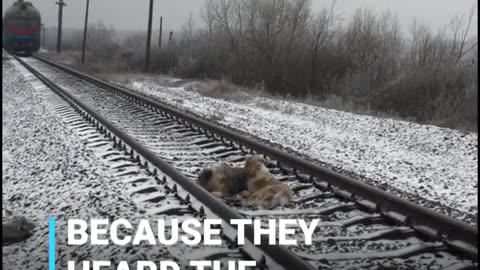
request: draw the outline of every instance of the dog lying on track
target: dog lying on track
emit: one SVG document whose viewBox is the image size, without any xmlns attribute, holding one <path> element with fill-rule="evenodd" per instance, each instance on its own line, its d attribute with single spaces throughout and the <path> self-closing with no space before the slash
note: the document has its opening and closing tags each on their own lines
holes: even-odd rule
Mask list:
<svg viewBox="0 0 480 270">
<path fill-rule="evenodd" d="M 232 196 L 240 193 L 246 190 L 246 177 L 244 169 L 239 167 L 232 167 L 225 163 L 219 163 L 209 168 L 204 168 L 201 172 L 198 178 L 198 183 L 204 188 L 216 196 L 223 198 Z"/>
<path fill-rule="evenodd" d="M 266 166 L 268 161 L 259 156 L 252 156 L 247 158 L 244 166 L 246 177 L 246 182 L 248 193 L 248 200 L 256 204 L 257 206 L 270 209 L 275 207 L 288 205 L 292 200 L 294 193 L 288 185 L 276 179 L 270 172 Z"/>
<path fill-rule="evenodd" d="M 245 164 L 243 168 L 236 167 L 232 167 L 225 163 L 220 163 L 216 164 L 210 168 L 204 168 L 199 175 L 198 182 L 201 186 L 214 195 L 221 198 L 231 197 L 238 194 L 242 196 L 247 205 L 253 204 L 263 208 L 271 209 L 280 206 L 288 205 L 292 200 L 294 193 L 288 185 L 276 179 L 270 172 L 266 166 L 268 161 L 259 156 L 251 156 L 246 159 Z"/>
</svg>

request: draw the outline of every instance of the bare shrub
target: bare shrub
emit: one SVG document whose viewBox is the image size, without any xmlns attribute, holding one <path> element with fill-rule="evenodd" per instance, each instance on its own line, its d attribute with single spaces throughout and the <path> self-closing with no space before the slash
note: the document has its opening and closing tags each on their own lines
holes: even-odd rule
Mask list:
<svg viewBox="0 0 480 270">
<path fill-rule="evenodd" d="M 455 113 L 451 114 L 447 121 L 446 126 L 459 128 L 466 129 L 472 129 L 478 132 L 478 82 L 475 82 L 467 88 L 465 98 L 460 101 L 458 108 Z"/>
<path fill-rule="evenodd" d="M 465 15 L 456 15 L 444 29 L 434 34 L 428 26 L 414 20 L 409 36 L 402 36 L 397 16 L 391 12 L 376 13 L 367 9 L 359 9 L 349 18 L 342 17 L 335 10 L 336 1 L 332 0 L 317 13 L 311 11 L 311 0 L 207 0 L 202 15 L 205 24 L 201 26 L 195 25 L 190 17 L 180 33 L 175 33 L 175 39 L 161 49 L 152 49 L 151 70 L 157 73 L 169 73 L 184 78 L 204 78 L 220 80 L 219 82 L 206 81 L 199 91 L 202 95 L 230 100 L 242 100 L 246 98 L 242 93 L 268 94 L 275 97 L 292 97 L 298 99 L 309 99 L 322 106 L 352 111 L 379 113 L 429 123 L 438 123 L 456 128 L 460 122 L 466 127 L 475 128 L 474 120 L 478 119 L 477 103 L 472 101 L 477 94 L 477 37 L 469 39 L 475 9 Z M 143 71 L 145 52 L 145 35 L 141 34 L 129 37 L 122 44 L 116 40 L 113 30 L 100 24 L 89 27 L 88 58 L 98 63 L 91 64 L 96 71 L 107 68 L 134 71 Z M 68 48 L 78 51 L 80 32 L 72 35 L 72 40 L 65 43 Z"/>
<path fill-rule="evenodd" d="M 107 59 L 111 60 L 112 56 L 116 56 L 118 54 L 120 47 L 117 41 L 115 32 L 111 26 L 107 27 L 102 23 L 98 23 L 89 25 L 87 35 L 88 42 L 87 43 L 87 50 L 91 53 L 91 57 L 102 60 Z"/>
<path fill-rule="evenodd" d="M 151 55 L 151 62 L 150 71 L 158 73 L 170 73 L 173 69 L 179 65 L 179 57 L 178 53 L 174 50 L 170 48 L 164 48 L 160 49 L 156 48 L 158 49 L 154 49 Z"/>
<path fill-rule="evenodd" d="M 263 109 L 273 111 L 281 111 L 285 112 L 285 108 L 282 107 L 277 104 L 277 103 L 266 100 L 260 99 L 255 102 L 257 106 Z"/>
</svg>

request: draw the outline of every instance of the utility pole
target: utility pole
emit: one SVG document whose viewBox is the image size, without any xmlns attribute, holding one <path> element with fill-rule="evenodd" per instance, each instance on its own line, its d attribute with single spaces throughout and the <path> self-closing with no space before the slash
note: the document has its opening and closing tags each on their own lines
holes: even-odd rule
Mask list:
<svg viewBox="0 0 480 270">
<path fill-rule="evenodd" d="M 170 31 L 169 36 L 169 46 L 172 40 L 173 35 L 173 31 Z"/>
<path fill-rule="evenodd" d="M 45 33 L 45 27 L 43 23 L 41 24 L 42 32 L 42 45 L 43 49 L 47 49 L 45 47 L 45 38 L 46 40 Z"/>
<path fill-rule="evenodd" d="M 62 26 L 63 8 L 63 7 L 67 5 L 62 1 L 64 0 L 58 0 L 60 1 L 55 3 L 58 5 L 59 5 L 58 24 L 57 41 L 57 53 L 60 53 L 61 51 Z"/>
<path fill-rule="evenodd" d="M 161 15 L 160 19 L 160 23 L 159 38 L 159 48 L 161 48 L 162 44 L 162 30 L 163 18 Z"/>
<path fill-rule="evenodd" d="M 85 21 L 84 28 L 83 42 L 82 47 L 82 53 L 81 62 L 84 63 L 85 59 L 85 50 L 86 46 L 87 30 L 88 20 L 89 4 L 89 0 L 87 0 L 86 5 Z"/>
<path fill-rule="evenodd" d="M 148 23 L 147 43 L 146 46 L 146 55 L 145 70 L 148 74 L 149 71 L 150 59 L 150 50 L 151 40 L 152 22 L 153 3 L 153 0 L 150 0 L 149 14 Z"/>
</svg>

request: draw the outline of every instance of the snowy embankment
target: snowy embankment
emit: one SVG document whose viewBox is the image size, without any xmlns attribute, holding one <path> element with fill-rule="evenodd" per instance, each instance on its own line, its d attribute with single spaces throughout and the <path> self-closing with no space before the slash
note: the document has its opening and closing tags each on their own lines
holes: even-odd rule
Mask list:
<svg viewBox="0 0 480 270">
<path fill-rule="evenodd" d="M 323 165 L 338 171 L 352 173 L 369 183 L 394 193 L 406 199 L 413 200 L 441 212 L 469 223 L 475 223 L 478 210 L 477 189 L 477 142 L 478 134 L 427 125 L 421 125 L 404 121 L 360 115 L 308 105 L 301 103 L 254 96 L 243 98 L 241 102 L 230 101 L 202 96 L 190 84 L 179 87 L 165 87 L 165 81 L 169 81 L 170 85 L 175 84 L 174 79 L 165 79 L 157 80 L 145 79 L 126 82 L 126 86 L 146 95 L 252 135 L 283 146 L 319 161 Z"/>
<path fill-rule="evenodd" d="M 25 71 L 13 66 L 12 61 L 3 59 L 2 64 L 3 75 L 2 80 L 2 122 L 3 132 L 2 141 L 3 163 L 2 186 L 2 220 L 8 219 L 12 216 L 24 216 L 32 221 L 36 226 L 31 237 L 24 241 L 2 247 L 2 269 L 47 269 L 48 251 L 48 217 L 55 216 L 57 223 L 57 269 L 66 269 L 67 260 L 119 260 L 135 261 L 148 258 L 154 261 L 164 260 L 172 257 L 166 247 L 154 247 L 143 245 L 131 247 L 113 245 L 105 246 L 86 245 L 78 247 L 67 247 L 67 219 L 76 219 L 90 220 L 92 218 L 111 219 L 116 218 L 126 218 L 134 223 L 143 218 L 152 218 L 138 213 L 138 207 L 125 192 L 125 185 L 110 174 L 110 169 L 100 161 L 53 112 L 51 107 L 28 81 L 33 79 L 31 75 L 26 78 L 22 75 Z"/>
</svg>

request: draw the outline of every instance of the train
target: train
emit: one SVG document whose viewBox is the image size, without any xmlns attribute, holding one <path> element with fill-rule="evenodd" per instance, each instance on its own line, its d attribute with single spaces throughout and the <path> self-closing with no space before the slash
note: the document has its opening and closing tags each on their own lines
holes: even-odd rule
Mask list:
<svg viewBox="0 0 480 270">
<path fill-rule="evenodd" d="M 41 39 L 41 29 L 42 25 L 40 12 L 35 8 L 31 2 L 27 2 L 23 0 L 18 0 L 5 11 L 3 18 L 3 36 L 2 45 L 4 50 L 19 55 L 31 55 L 34 53 L 39 51 Z"/>
</svg>

